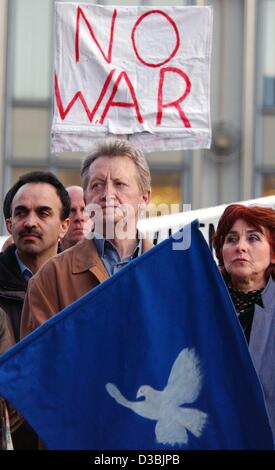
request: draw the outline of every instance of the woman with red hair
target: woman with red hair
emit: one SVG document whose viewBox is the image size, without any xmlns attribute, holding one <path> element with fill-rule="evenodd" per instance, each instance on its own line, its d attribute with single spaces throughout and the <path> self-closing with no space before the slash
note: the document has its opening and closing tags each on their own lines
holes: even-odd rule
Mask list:
<svg viewBox="0 0 275 470">
<path fill-rule="evenodd" d="M 219 264 L 237 313 L 241 325 L 244 331 L 247 340 L 250 353 L 262 385 L 275 441 L 275 213 L 274 209 L 255 206 L 245 206 L 238 204 L 232 204 L 226 208 L 219 221 L 214 241 L 214 247 Z"/>
</svg>

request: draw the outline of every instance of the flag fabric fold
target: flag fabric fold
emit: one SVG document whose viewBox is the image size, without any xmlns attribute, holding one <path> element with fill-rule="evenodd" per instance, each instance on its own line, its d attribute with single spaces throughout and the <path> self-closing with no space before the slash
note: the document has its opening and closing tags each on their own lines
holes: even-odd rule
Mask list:
<svg viewBox="0 0 275 470">
<path fill-rule="evenodd" d="M 115 275 L 52 318 L 6 353 L 0 359 L 0 394 L 22 413 L 49 449 L 151 450 L 272 449 L 273 442 L 261 388 L 230 298 L 207 245 L 196 223 L 191 225 L 191 246 L 187 249 L 174 249 L 181 241 L 171 237 L 132 262 Z"/>
</svg>

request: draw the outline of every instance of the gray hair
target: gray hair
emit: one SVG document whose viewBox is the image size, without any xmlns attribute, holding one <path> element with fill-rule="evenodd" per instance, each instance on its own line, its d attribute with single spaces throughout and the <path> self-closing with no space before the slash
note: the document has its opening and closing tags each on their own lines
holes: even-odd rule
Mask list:
<svg viewBox="0 0 275 470">
<path fill-rule="evenodd" d="M 99 157 L 128 157 L 135 165 L 138 176 L 138 184 L 141 191 L 143 193 L 151 190 L 151 177 L 148 164 L 142 152 L 137 149 L 130 143 L 126 140 L 123 140 L 110 138 L 105 140 L 99 141 L 96 145 L 94 150 L 86 156 L 82 164 L 81 171 L 81 175 L 82 185 L 85 193 L 89 180 L 89 169 L 92 163 Z"/>
</svg>

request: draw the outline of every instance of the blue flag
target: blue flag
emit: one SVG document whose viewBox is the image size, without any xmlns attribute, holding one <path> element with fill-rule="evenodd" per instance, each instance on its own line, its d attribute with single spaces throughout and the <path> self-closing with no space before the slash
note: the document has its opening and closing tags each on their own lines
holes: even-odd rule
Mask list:
<svg viewBox="0 0 275 470">
<path fill-rule="evenodd" d="M 182 241 L 170 238 L 135 260 L 115 275 L 52 318 L 10 350 L 0 360 L 0 393 L 18 409 L 33 427 L 49 449 L 146 450 L 177 449 L 272 449 L 273 443 L 260 385 L 249 355 L 245 340 L 225 286 L 196 221 L 191 228 L 191 246 L 187 248 Z"/>
</svg>

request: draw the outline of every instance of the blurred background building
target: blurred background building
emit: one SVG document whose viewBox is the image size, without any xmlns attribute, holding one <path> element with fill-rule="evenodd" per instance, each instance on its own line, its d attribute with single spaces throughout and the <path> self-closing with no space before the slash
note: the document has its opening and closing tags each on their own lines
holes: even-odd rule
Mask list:
<svg viewBox="0 0 275 470">
<path fill-rule="evenodd" d="M 139 4 L 151 6 L 172 5 L 214 5 L 214 24 L 211 83 L 211 105 L 213 144 L 211 151 L 206 150 L 163 152 L 148 154 L 153 180 L 153 202 L 191 204 L 193 209 L 257 197 L 275 193 L 275 0 L 168 0 L 103 0 L 92 3 L 116 5 L 134 5 Z M 53 0 L 0 0 L 0 146 L 1 150 L 0 165 L 1 190 L 0 201 L 2 207 L 3 196 L 20 174 L 33 169 L 49 169 L 55 172 L 65 185 L 80 184 L 79 171 L 82 154 L 70 154 L 55 155 L 50 153 L 50 132 L 52 113 L 53 75 Z M 1 219 L 0 234 L 5 230 Z"/>
</svg>

